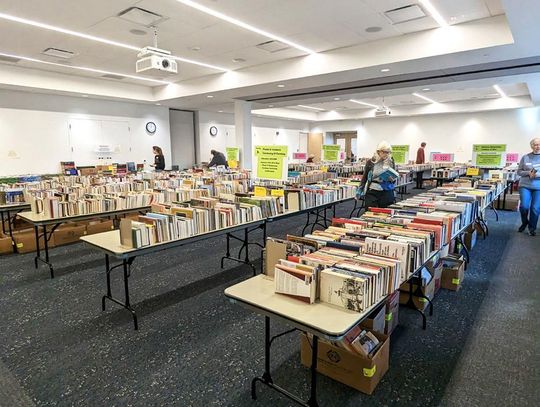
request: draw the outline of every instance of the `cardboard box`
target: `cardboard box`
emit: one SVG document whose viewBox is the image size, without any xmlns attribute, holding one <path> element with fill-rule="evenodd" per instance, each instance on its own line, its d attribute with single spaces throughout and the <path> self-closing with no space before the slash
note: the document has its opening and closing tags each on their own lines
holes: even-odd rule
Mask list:
<svg viewBox="0 0 540 407">
<path fill-rule="evenodd" d="M 443 269 L 441 281 L 441 287 L 447 289 L 455 291 L 459 290 L 463 282 L 464 276 L 465 262 L 462 256 L 453 255 L 442 258 Z"/>
<path fill-rule="evenodd" d="M 93 220 L 95 221 L 90 221 L 86 226 L 86 234 L 89 235 L 109 231 L 114 229 L 114 225 L 112 220 Z"/>
<path fill-rule="evenodd" d="M 398 325 L 399 298 L 399 290 L 397 290 L 388 296 L 385 305 L 385 329 L 384 333 L 387 335 L 390 335 Z"/>
<path fill-rule="evenodd" d="M 18 253 L 24 253 L 35 252 L 37 248 L 36 246 L 34 229 L 26 229 L 22 230 L 13 232 L 13 239 L 17 249 Z M 55 238 L 54 234 L 50 238 L 48 242 L 48 247 L 51 248 L 55 246 Z M 44 241 L 42 237 L 40 239 L 40 249 L 44 249 Z"/>
<path fill-rule="evenodd" d="M 76 242 L 78 242 L 80 238 L 86 234 L 86 225 L 82 224 L 72 223 L 67 223 L 62 225 L 55 230 L 54 235 L 55 244 L 58 246 Z"/>
<path fill-rule="evenodd" d="M 368 329 L 369 331 L 376 332 L 381 334 L 385 334 L 385 321 L 386 309 L 384 303 L 381 307 L 373 311 L 361 324 L 362 327 Z"/>
<path fill-rule="evenodd" d="M 443 267 L 442 261 L 440 255 L 436 255 L 433 259 L 426 264 L 426 267 L 429 271 L 433 278 L 434 282 L 434 296 L 439 291 L 441 287 L 441 283 Z"/>
<path fill-rule="evenodd" d="M 367 394 L 372 394 L 378 384 L 388 369 L 389 361 L 389 357 L 390 337 L 377 333 L 373 333 L 383 344 L 371 358 L 366 358 L 358 354 L 354 354 L 344 349 L 336 347 L 328 343 L 320 341 L 318 342 L 317 369 L 318 372 Z M 311 363 L 312 353 L 311 344 L 306 335 L 302 333 L 301 338 L 301 361 L 304 366 L 311 367 Z"/>
<path fill-rule="evenodd" d="M 6 254 L 13 253 L 12 239 L 8 236 L 3 236 L 5 235 L 0 234 L 0 254 Z"/>
<path fill-rule="evenodd" d="M 429 302 L 426 298 L 419 296 L 413 294 L 417 291 L 418 284 L 413 281 L 419 282 L 417 279 L 413 279 L 412 290 L 413 293 L 412 298 L 414 304 L 417 309 L 424 311 L 429 304 Z M 422 285 L 421 286 L 421 293 L 430 300 L 433 300 L 435 291 L 435 282 L 433 278 L 430 278 L 429 281 Z M 399 300 L 400 304 L 407 304 L 409 300 L 410 296 L 409 292 L 410 290 L 410 283 L 406 281 L 400 288 L 400 293 Z"/>
<path fill-rule="evenodd" d="M 475 229 L 474 231 L 465 233 L 463 241 L 465 246 L 469 251 L 473 249 L 476 244 L 477 240 L 477 232 Z"/>
</svg>

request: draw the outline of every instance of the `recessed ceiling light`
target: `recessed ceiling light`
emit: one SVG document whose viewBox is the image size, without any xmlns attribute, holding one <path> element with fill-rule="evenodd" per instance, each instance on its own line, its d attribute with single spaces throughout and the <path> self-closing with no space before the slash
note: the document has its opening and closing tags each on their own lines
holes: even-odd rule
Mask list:
<svg viewBox="0 0 540 407">
<path fill-rule="evenodd" d="M 141 36 L 143 36 L 147 34 L 147 32 L 143 30 L 139 29 L 133 29 L 129 30 L 129 32 L 134 35 Z"/>
<path fill-rule="evenodd" d="M 310 109 L 321 111 L 325 111 L 326 109 L 315 107 L 304 105 L 297 105 L 298 107 Z"/>
<path fill-rule="evenodd" d="M 60 66 L 66 68 L 108 75 L 112 75 L 124 77 L 134 79 L 156 83 L 165 84 L 171 84 L 171 82 L 144 77 L 126 74 L 107 71 L 87 67 L 68 65 L 45 61 L 33 58 L 2 53 L 0 53 L 0 56 L 4 56 L 16 58 L 27 61 L 37 63 L 46 64 L 44 65 Z"/>
<path fill-rule="evenodd" d="M 223 113 L 223 110 L 218 110 L 218 113 Z"/>
<path fill-rule="evenodd" d="M 274 107 L 274 105 L 268 105 L 269 109 L 270 108 Z"/>
<path fill-rule="evenodd" d="M 207 98 L 212 98 L 215 96 L 211 95 L 207 95 Z"/>
<path fill-rule="evenodd" d="M 277 87 L 279 88 L 283 88 L 286 86 L 283 84 L 278 84 Z"/>
<path fill-rule="evenodd" d="M 110 40 L 100 37 L 89 35 L 79 32 L 31 20 L 9 15 L 4 13 L 0 13 L 0 19 L 6 20 L 32 26 L 77 37 L 114 46 L 132 50 L 137 52 L 142 49 L 139 47 L 115 41 Z M 170 57 L 174 59 L 183 62 L 197 65 L 226 72 L 230 70 L 225 68 L 175 56 Z"/>
<path fill-rule="evenodd" d="M 353 99 L 351 99 L 348 101 L 358 104 L 375 108 L 379 108 L 379 106 L 365 102 L 360 101 Z"/>
<path fill-rule="evenodd" d="M 429 91 L 432 89 L 428 88 L 423 88 L 422 91 Z"/>
<path fill-rule="evenodd" d="M 337 98 L 337 97 L 332 100 L 337 101 L 341 100 L 339 99 L 341 98 Z"/>
<path fill-rule="evenodd" d="M 196 52 L 201 50 L 202 49 L 198 46 L 194 46 L 190 48 L 191 51 L 195 51 Z"/>
<path fill-rule="evenodd" d="M 365 31 L 369 33 L 373 33 L 380 32 L 382 29 L 382 27 L 376 26 L 372 26 L 365 29 Z"/>
<path fill-rule="evenodd" d="M 385 73 L 390 71 L 390 69 L 388 68 L 384 68 L 380 70 L 381 72 Z"/>
<path fill-rule="evenodd" d="M 315 54 L 316 52 L 308 48 L 302 46 L 286 39 L 269 32 L 262 30 L 244 22 L 237 19 L 229 16 L 205 6 L 190 0 L 176 0 L 179 2 L 189 7 L 193 8 L 217 18 L 223 20 L 240 27 L 266 37 L 282 42 L 302 51 L 309 54 Z"/>
<path fill-rule="evenodd" d="M 447 23 L 435 7 L 431 4 L 430 0 L 419 0 L 421 4 L 422 4 L 441 27 L 443 27 L 447 26 Z"/>
<path fill-rule="evenodd" d="M 156 106 L 161 106 L 161 103 L 155 103 Z"/>
<path fill-rule="evenodd" d="M 231 62 L 238 63 L 245 62 L 247 61 L 243 58 L 235 58 L 231 60 L 233 61 Z"/>
<path fill-rule="evenodd" d="M 88 95 L 85 94 L 81 95 L 81 96 L 86 98 L 90 96 Z"/>
<path fill-rule="evenodd" d="M 413 92 L 413 96 L 415 96 L 422 99 L 427 101 L 431 103 L 437 103 L 437 102 L 427 97 L 415 92 L 414 94 Z"/>
<path fill-rule="evenodd" d="M 493 86 L 494 88 L 500 96 L 504 98 L 507 97 L 507 96 L 503 90 L 498 86 L 500 85 L 495 85 Z"/>
</svg>

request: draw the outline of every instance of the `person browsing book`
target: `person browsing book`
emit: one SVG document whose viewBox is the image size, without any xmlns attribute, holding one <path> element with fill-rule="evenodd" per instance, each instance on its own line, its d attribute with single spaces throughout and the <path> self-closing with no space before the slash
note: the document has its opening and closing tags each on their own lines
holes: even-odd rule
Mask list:
<svg viewBox="0 0 540 407">
<path fill-rule="evenodd" d="M 520 207 L 519 206 L 522 223 L 517 231 L 522 232 L 528 227 L 529 236 L 536 236 L 536 229 L 540 212 L 540 138 L 534 138 L 530 143 L 532 152 L 523 156 L 520 161 L 517 173 L 521 177 L 519 181 Z"/>
<path fill-rule="evenodd" d="M 212 159 L 208 165 L 208 167 L 223 166 L 228 169 L 228 164 L 225 155 L 222 153 L 213 149 L 211 150 L 212 158 Z"/>
<path fill-rule="evenodd" d="M 391 145 L 385 141 L 381 141 L 373 157 L 366 163 L 361 184 L 359 188 L 360 194 L 365 194 L 365 208 L 376 207 L 383 208 L 387 207 L 395 202 L 395 198 L 394 194 L 395 184 L 399 174 L 395 169 L 395 162 L 391 155 L 392 149 Z"/>
<path fill-rule="evenodd" d="M 162 149 L 158 146 L 153 146 L 154 160 L 154 164 L 150 165 L 155 168 L 156 171 L 161 171 L 165 169 L 165 161 Z"/>
<path fill-rule="evenodd" d="M 418 148 L 415 163 L 418 164 L 424 164 L 425 162 L 425 152 L 426 142 L 422 142 L 420 147 Z"/>
</svg>

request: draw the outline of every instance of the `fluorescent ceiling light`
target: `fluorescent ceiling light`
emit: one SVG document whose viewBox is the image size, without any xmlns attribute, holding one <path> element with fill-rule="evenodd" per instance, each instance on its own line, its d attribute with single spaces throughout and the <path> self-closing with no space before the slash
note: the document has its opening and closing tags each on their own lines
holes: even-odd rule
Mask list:
<svg viewBox="0 0 540 407">
<path fill-rule="evenodd" d="M 115 41 L 110 40 L 100 37 L 94 36 L 71 30 L 47 24 L 2 13 L 0 13 L 0 19 L 6 20 L 32 26 L 73 36 L 122 48 L 139 52 L 142 48 Z M 171 56 L 173 59 L 187 63 L 198 65 L 222 71 L 229 71 L 228 69 L 188 59 L 175 56 Z"/>
<path fill-rule="evenodd" d="M 507 96 L 503 90 L 498 86 L 500 85 L 495 85 L 493 86 L 494 88 L 500 96 L 504 98 L 507 97 Z"/>
<path fill-rule="evenodd" d="M 419 0 L 422 5 L 426 8 L 431 15 L 441 27 L 444 27 L 448 25 L 447 23 L 435 7 L 431 4 L 430 0 Z"/>
<path fill-rule="evenodd" d="M 309 106 L 303 105 L 297 105 L 298 107 L 310 109 L 321 111 L 325 111 L 326 109 Z"/>
<path fill-rule="evenodd" d="M 38 59 L 28 57 L 13 55 L 12 54 L 0 53 L 0 56 L 15 58 L 31 62 L 71 69 L 79 70 L 83 71 L 103 74 L 110 75 L 115 75 L 138 80 L 147 81 L 155 83 L 164 84 L 171 84 L 171 82 L 160 80 L 153 79 L 140 76 L 126 74 L 108 71 L 91 68 L 87 67 L 68 65 L 40 60 Z"/>
<path fill-rule="evenodd" d="M 390 71 L 390 69 L 388 68 L 384 68 L 380 70 L 381 72 L 385 73 Z"/>
<path fill-rule="evenodd" d="M 253 26 L 244 22 L 202 5 L 190 0 L 176 0 L 179 2 L 187 6 L 198 10 L 202 12 L 213 16 L 217 18 L 238 26 L 245 29 L 256 33 L 263 36 L 279 41 L 304 52 L 309 54 L 313 54 L 317 52 L 302 46 L 286 39 L 276 35 L 260 29 Z"/>
<path fill-rule="evenodd" d="M 429 98 L 418 93 L 413 93 L 413 96 L 415 96 L 422 99 L 427 101 L 431 103 L 439 103 Z"/>
<path fill-rule="evenodd" d="M 378 110 L 379 106 L 365 102 L 360 101 L 352 99 L 349 100 L 349 101 L 354 103 L 371 107 L 376 108 L 377 108 Z"/>
</svg>

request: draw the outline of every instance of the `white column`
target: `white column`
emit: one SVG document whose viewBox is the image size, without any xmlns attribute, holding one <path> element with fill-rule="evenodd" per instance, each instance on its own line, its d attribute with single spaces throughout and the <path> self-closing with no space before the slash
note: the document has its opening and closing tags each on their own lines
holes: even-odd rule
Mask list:
<svg viewBox="0 0 540 407">
<path fill-rule="evenodd" d="M 250 169 L 252 168 L 252 120 L 251 111 L 252 103 L 240 100 L 235 100 L 235 132 L 236 146 L 240 147 L 241 163 L 240 161 L 241 168 Z"/>
</svg>

